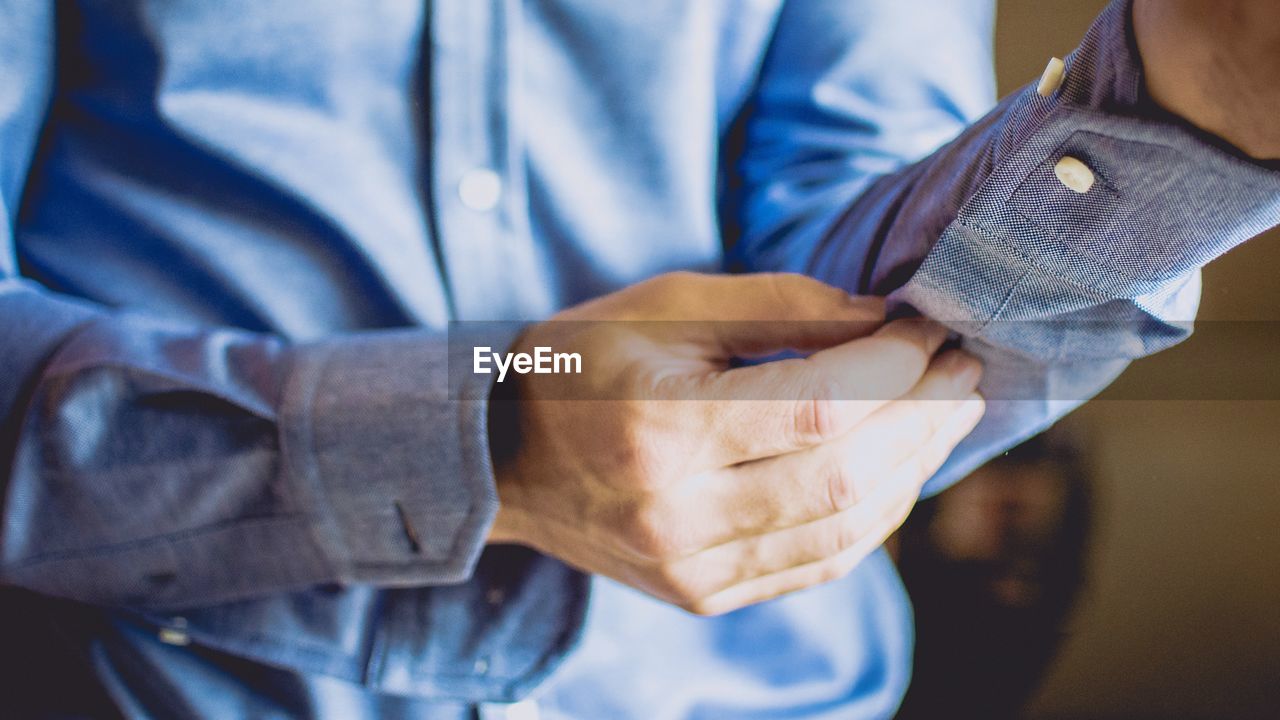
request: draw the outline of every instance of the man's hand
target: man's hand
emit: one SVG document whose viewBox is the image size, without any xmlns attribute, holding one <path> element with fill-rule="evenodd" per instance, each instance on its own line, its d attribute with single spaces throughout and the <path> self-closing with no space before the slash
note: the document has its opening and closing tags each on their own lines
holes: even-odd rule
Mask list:
<svg viewBox="0 0 1280 720">
<path fill-rule="evenodd" d="M 984 405 L 974 392 L 981 370 L 976 360 L 956 350 L 930 361 L 946 336 L 943 328 L 925 321 L 884 322 L 881 301 L 856 298 L 813 280 L 795 275 L 711 276 L 674 273 L 579 306 L 531 329 L 514 350 L 543 346 L 582 354 L 585 375 L 522 375 L 514 409 L 520 436 L 512 457 L 497 466 L 500 511 L 489 541 L 523 543 L 588 572 L 604 574 L 697 614 L 718 614 L 836 578 L 850 571 L 904 521 L 925 482 L 981 417 Z M 787 349 L 819 350 L 810 356 L 730 369 L 729 359 Z"/>
<path fill-rule="evenodd" d="M 1280 3 L 1275 0 L 1135 0 L 1134 25 L 1149 92 L 1159 104 L 1197 126 L 1229 142 L 1256 159 L 1280 159 Z"/>
</svg>

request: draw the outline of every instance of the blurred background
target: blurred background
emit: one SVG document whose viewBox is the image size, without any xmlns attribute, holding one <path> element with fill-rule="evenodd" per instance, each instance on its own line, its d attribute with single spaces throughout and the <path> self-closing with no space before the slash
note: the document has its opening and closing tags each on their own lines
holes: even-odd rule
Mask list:
<svg viewBox="0 0 1280 720">
<path fill-rule="evenodd" d="M 951 594 L 951 618 L 922 617 L 920 684 L 903 717 L 938 717 L 922 690 L 938 701 L 948 697 L 947 678 L 979 666 L 1011 688 L 1025 681 L 1027 699 L 1016 714 L 1033 719 L 1280 718 L 1280 371 L 1280 233 L 1273 230 L 1208 266 L 1197 334 L 1185 344 L 1134 365 L 1114 387 L 1064 421 L 1051 442 L 993 468 L 952 490 L 903 530 L 904 576 L 932 561 L 916 560 L 921 546 L 946 546 L 950 567 L 983 555 L 985 539 L 954 534 L 956 523 L 968 516 L 1004 512 L 1008 528 L 1043 514 L 1059 550 L 1036 556 L 1050 575 L 1020 579 L 1017 557 L 1008 560 L 1001 571 L 983 570 L 987 602 L 1007 609 L 1002 619 L 966 622 L 953 610 L 966 588 L 940 589 L 916 580 L 917 610 L 924 617 L 935 611 L 934 594 Z M 1001 0 L 996 43 L 1001 96 L 1038 77 L 1049 57 L 1069 53 L 1105 2 L 1098 0 L 1035 1 Z M 1004 644 L 1018 651 L 1016 667 L 992 667 L 991 655 Z M 981 638 L 955 643 L 964 626 L 981 628 Z M 1030 626 L 1019 604 L 1038 607 L 1037 625 Z M 1053 447 L 1064 442 L 1076 450 L 1063 462 Z M 1021 544 L 1043 542 L 1026 529 L 1019 536 Z M 1016 486 L 1000 474 L 1021 476 Z"/>
</svg>

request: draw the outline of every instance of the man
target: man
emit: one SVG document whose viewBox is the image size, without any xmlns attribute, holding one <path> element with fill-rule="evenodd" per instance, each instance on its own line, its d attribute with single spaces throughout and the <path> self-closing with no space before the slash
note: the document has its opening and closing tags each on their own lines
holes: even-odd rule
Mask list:
<svg viewBox="0 0 1280 720">
<path fill-rule="evenodd" d="M 878 544 L 902 520 L 927 476 L 931 493 L 1105 386 L 1132 357 L 1176 343 L 1196 307 L 1199 266 L 1278 221 L 1280 176 L 1257 161 L 1278 156 L 1275 9 L 1269 2 L 1119 1 L 1101 16 L 1076 54 L 966 129 L 990 102 L 989 2 L 858 0 L 767 2 L 131 2 L 60 4 L 7 0 L 0 29 L 0 135 L 6 252 L 0 257 L 5 468 L 2 581 L 41 595 L 67 673 L 79 663 L 103 697 L 86 713 L 136 716 L 519 717 L 883 717 L 893 712 L 908 678 L 911 626 L 902 587 Z M 491 407 L 492 375 L 466 374 L 450 386 L 448 320 L 542 320 L 562 310 L 560 320 L 767 321 L 762 323 L 611 323 L 614 333 L 573 334 L 580 323 L 532 323 L 502 340 L 516 352 L 545 346 L 588 357 L 591 375 L 520 376 Z M 955 352 L 934 358 L 944 334 L 927 323 L 881 323 L 883 307 L 843 292 L 877 293 L 948 324 L 985 363 L 986 418 L 941 465 L 981 412 L 974 360 Z M 749 271 L 803 271 L 844 290 L 787 274 L 726 278 L 662 272 L 718 269 L 726 260 Z M 807 359 L 731 368 L 728 360 L 791 348 L 816 352 Z M 33 712 L 55 714 L 69 698 L 46 692 Z"/>
</svg>

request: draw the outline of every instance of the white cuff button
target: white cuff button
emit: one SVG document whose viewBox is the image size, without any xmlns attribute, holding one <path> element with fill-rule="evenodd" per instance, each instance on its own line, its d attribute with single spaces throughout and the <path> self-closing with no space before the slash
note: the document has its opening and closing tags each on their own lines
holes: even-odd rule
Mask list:
<svg viewBox="0 0 1280 720">
<path fill-rule="evenodd" d="M 1065 68 L 1064 61 L 1056 57 L 1052 57 L 1049 62 L 1040 79 L 1037 88 L 1037 92 L 1040 96 L 1047 97 L 1051 95 L 1058 90 L 1063 81 L 1065 73 Z"/>
<path fill-rule="evenodd" d="M 167 627 L 163 627 L 159 629 L 158 638 L 161 642 L 171 645 L 178 646 L 185 646 L 190 644 L 190 639 L 186 632 L 187 624 L 187 620 L 182 617 L 174 617 L 171 621 L 171 626 Z"/>
<path fill-rule="evenodd" d="M 1059 181 L 1068 188 L 1077 193 L 1083 194 L 1088 192 L 1092 187 L 1095 181 L 1095 176 L 1088 166 L 1078 159 L 1070 156 L 1063 156 L 1054 167 L 1054 172 Z"/>
<path fill-rule="evenodd" d="M 478 168 L 467 171 L 462 177 L 458 186 L 458 194 L 463 205 L 470 209 L 481 212 L 492 210 L 498 205 L 502 191 L 502 182 L 498 174 L 488 168 Z"/>
</svg>

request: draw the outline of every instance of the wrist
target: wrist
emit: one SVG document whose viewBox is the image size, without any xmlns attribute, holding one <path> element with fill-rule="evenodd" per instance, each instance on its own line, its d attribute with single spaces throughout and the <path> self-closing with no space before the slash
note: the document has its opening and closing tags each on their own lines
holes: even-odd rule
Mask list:
<svg viewBox="0 0 1280 720">
<path fill-rule="evenodd" d="M 1273 79 L 1280 73 L 1280 4 L 1267 0 L 1135 0 L 1133 8 L 1134 32 L 1144 69 L 1148 94 L 1159 105 L 1205 131 L 1217 136 L 1255 159 L 1280 158 L 1280 95 Z"/>
<path fill-rule="evenodd" d="M 491 392 L 488 408 L 488 422 L 489 444 L 495 489 L 498 497 L 499 507 L 487 537 L 487 544 L 506 544 L 519 542 L 518 527 L 512 505 L 511 490 L 514 484 L 516 457 L 519 441 L 517 403 L 513 393 L 505 392 L 502 385 L 495 385 Z"/>
<path fill-rule="evenodd" d="M 516 496 L 518 489 L 521 438 L 520 425 L 520 396 L 518 382 L 499 383 L 495 382 L 490 391 L 488 406 L 488 423 L 489 445 L 495 488 L 499 506 L 485 544 L 514 544 L 531 545 L 527 538 L 527 520 L 518 509 Z M 512 349 L 518 349 L 527 334 L 523 332 L 512 344 Z"/>
<path fill-rule="evenodd" d="M 524 530 L 526 525 L 523 514 L 518 511 L 514 503 L 510 502 L 509 492 L 504 494 L 503 490 L 511 487 L 511 483 L 503 483 L 503 471 L 496 471 L 495 475 L 499 478 L 499 508 L 486 539 L 486 544 L 511 544 L 532 545 L 527 539 L 527 534 Z"/>
</svg>

